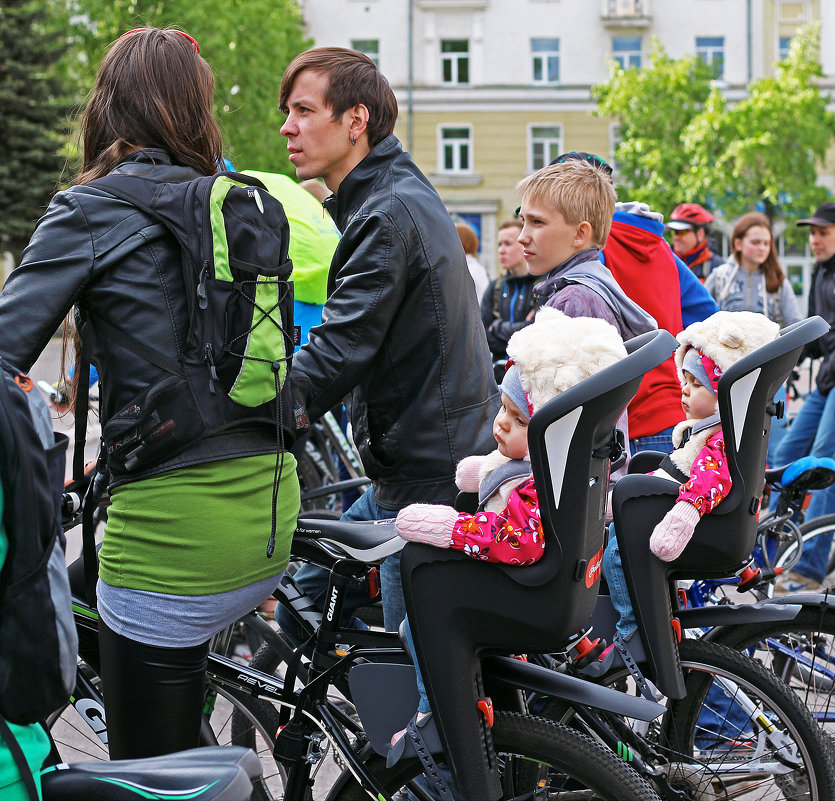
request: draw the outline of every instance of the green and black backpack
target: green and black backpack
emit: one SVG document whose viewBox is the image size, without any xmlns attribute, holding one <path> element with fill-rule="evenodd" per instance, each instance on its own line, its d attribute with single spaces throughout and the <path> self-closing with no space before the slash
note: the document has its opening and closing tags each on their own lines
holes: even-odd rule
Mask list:
<svg viewBox="0 0 835 801">
<path fill-rule="evenodd" d="M 292 430 L 292 412 L 284 387 L 294 347 L 292 263 L 288 255 L 290 229 L 282 206 L 255 177 L 223 172 L 179 183 L 159 183 L 140 176 L 110 175 L 89 184 L 127 201 L 165 225 L 181 245 L 183 278 L 187 297 L 189 326 L 184 348 L 178 359 L 154 350 L 133 333 L 127 332 L 89 311 L 97 329 L 113 341 L 164 370 L 169 375 L 146 390 L 106 422 L 103 431 L 108 467 L 114 477 L 143 471 L 170 458 L 202 438 L 237 425 L 259 421 Z"/>
</svg>

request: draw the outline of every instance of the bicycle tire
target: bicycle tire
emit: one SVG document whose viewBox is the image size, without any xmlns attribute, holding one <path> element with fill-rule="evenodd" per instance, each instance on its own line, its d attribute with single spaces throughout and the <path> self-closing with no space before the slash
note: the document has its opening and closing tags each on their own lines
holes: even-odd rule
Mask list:
<svg viewBox="0 0 835 801">
<path fill-rule="evenodd" d="M 516 713 L 500 712 L 495 715 L 492 735 L 502 774 L 505 801 L 511 801 L 514 797 L 543 798 L 556 801 L 563 797 L 620 801 L 653 801 L 659 797 L 648 783 L 615 754 L 581 733 L 553 722 Z M 386 768 L 384 757 L 374 755 L 364 764 L 389 793 L 394 793 L 419 776 L 421 771 L 418 759 L 402 759 L 391 768 Z M 326 801 L 367 801 L 368 795 L 350 774 L 344 773 Z M 581 784 L 589 791 L 582 795 Z M 551 788 L 539 783 L 550 782 Z M 538 762 L 542 769 L 535 769 Z M 561 787 L 570 782 L 570 787 Z"/>
<path fill-rule="evenodd" d="M 665 717 L 666 744 L 676 755 L 675 769 L 670 772 L 670 782 L 701 798 L 708 789 L 712 798 L 730 798 L 742 795 L 747 799 L 782 797 L 827 801 L 835 796 L 835 767 L 828 744 L 823 732 L 795 694 L 760 664 L 733 649 L 712 642 L 685 640 L 680 645 L 680 656 L 685 677 L 686 697 L 671 702 Z M 707 700 L 709 692 L 718 679 L 730 680 L 732 688 L 717 689 L 731 704 L 717 728 L 713 728 L 705 716 L 717 704 Z M 742 712 L 742 693 L 756 703 L 756 713 Z"/>
<path fill-rule="evenodd" d="M 835 609 L 822 604 L 808 604 L 803 607 L 794 620 L 743 624 L 722 627 L 709 634 L 709 640 L 739 651 L 744 651 L 771 670 L 794 691 L 819 723 L 830 736 L 835 735 L 835 643 Z"/>
<path fill-rule="evenodd" d="M 808 544 L 820 536 L 835 533 L 835 514 L 829 514 L 810 519 L 801 524 L 799 528 L 805 551 Z M 792 558 L 796 549 L 796 543 L 792 541 L 784 545 L 778 552 L 774 561 L 775 567 L 781 567 Z M 827 575 L 835 569 L 835 547 L 831 546 L 827 566 Z M 835 545 L 835 538 L 832 544 Z"/>
<path fill-rule="evenodd" d="M 209 682 L 207 694 L 207 710 L 214 735 L 214 743 L 201 732 L 201 746 L 216 745 L 243 745 L 254 749 L 261 759 L 263 776 L 253 787 L 252 800 L 257 801 L 270 801 L 283 798 L 285 779 L 283 769 L 279 769 L 271 755 L 278 726 L 278 714 L 274 707 L 257 699 L 233 693 Z M 67 763 L 94 760 L 109 760 L 106 744 L 99 739 L 82 713 L 85 709 L 89 717 L 104 722 L 104 710 L 98 705 L 85 703 L 80 710 L 69 704 L 51 714 L 45 722 L 52 748 L 48 764 Z M 100 679 L 88 668 L 88 677 L 96 686 L 100 686 Z"/>
</svg>

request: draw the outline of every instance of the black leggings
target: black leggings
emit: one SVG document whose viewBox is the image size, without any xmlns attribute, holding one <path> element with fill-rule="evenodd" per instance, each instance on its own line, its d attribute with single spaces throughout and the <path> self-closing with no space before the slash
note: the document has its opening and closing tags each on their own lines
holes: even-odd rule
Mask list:
<svg viewBox="0 0 835 801">
<path fill-rule="evenodd" d="M 113 632 L 100 619 L 99 624 L 100 653 L 110 755 L 111 759 L 141 758 L 165 754 L 198 746 L 205 691 L 205 680 L 209 643 L 187 648 L 166 648 L 143 644 Z"/>
</svg>

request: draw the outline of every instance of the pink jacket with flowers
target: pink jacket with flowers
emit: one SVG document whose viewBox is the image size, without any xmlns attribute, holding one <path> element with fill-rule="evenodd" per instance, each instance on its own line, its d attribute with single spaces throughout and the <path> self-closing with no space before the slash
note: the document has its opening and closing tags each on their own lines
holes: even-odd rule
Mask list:
<svg viewBox="0 0 835 801">
<path fill-rule="evenodd" d="M 505 509 L 498 513 L 480 512 L 473 514 L 460 514 L 453 530 L 451 548 L 463 551 L 467 556 L 491 562 L 520 565 L 532 564 L 540 559 L 544 552 L 544 540 L 541 526 L 538 499 L 532 476 L 514 489 L 509 496 Z"/>
<path fill-rule="evenodd" d="M 693 505 L 701 516 L 711 512 L 730 491 L 732 485 L 726 456 L 723 432 L 719 430 L 708 439 L 692 464 L 689 480 L 681 486 L 677 501 L 684 501 Z"/>
</svg>

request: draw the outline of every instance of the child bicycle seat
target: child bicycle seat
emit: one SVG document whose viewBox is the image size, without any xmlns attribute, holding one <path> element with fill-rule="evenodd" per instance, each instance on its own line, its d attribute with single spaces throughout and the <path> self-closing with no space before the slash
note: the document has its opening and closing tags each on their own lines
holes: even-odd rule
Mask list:
<svg viewBox="0 0 835 801">
<path fill-rule="evenodd" d="M 620 479 L 613 492 L 613 512 L 622 562 L 647 660 L 648 676 L 667 697 L 680 698 L 684 696 L 684 683 L 678 658 L 677 635 L 671 622 L 677 603 L 673 580 L 719 578 L 735 574 L 748 562 L 755 544 L 769 430 L 775 409 L 772 398 L 794 368 L 804 345 L 826 333 L 830 327 L 818 316 L 782 329 L 779 337 L 736 362 L 726 370 L 718 382 L 718 400 L 732 489 L 715 510 L 701 519 L 691 540 L 679 558 L 667 564 L 649 552 L 649 538 L 655 526 L 675 504 L 680 485 L 660 477 L 630 474 Z"/>
<path fill-rule="evenodd" d="M 501 793 L 486 713 L 478 713 L 487 706 L 482 680 L 481 655 L 498 652 L 520 653 L 561 650 L 592 614 L 598 590 L 604 538 L 604 519 L 610 460 L 617 457 L 613 434 L 615 423 L 637 389 L 644 374 L 667 359 L 677 343 L 667 331 L 655 331 L 627 341 L 627 358 L 588 378 L 544 405 L 531 419 L 527 436 L 546 544 L 545 553 L 538 563 L 523 567 L 479 562 L 462 553 L 409 542 L 403 550 L 401 564 L 404 594 L 419 663 L 442 742 L 452 764 L 456 783 L 463 796 L 470 799 L 498 799 Z"/>
</svg>

